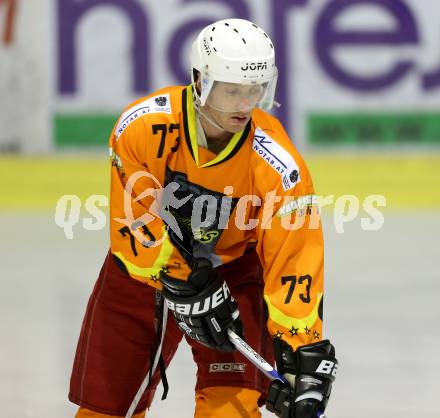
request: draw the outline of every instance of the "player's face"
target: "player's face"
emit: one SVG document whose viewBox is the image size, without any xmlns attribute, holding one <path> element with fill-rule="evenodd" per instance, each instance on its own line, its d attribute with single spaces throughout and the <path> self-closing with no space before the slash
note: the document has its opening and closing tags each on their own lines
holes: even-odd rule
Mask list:
<svg viewBox="0 0 440 418">
<path fill-rule="evenodd" d="M 226 131 L 232 133 L 240 132 L 244 129 L 246 125 L 249 121 L 251 116 L 251 111 L 245 112 L 239 112 L 229 113 L 219 111 L 209 107 L 210 106 L 204 106 L 204 112 L 209 116 L 219 125 Z"/>
<path fill-rule="evenodd" d="M 252 110 L 255 108 L 263 96 L 265 91 L 266 85 L 246 85 L 222 82 L 216 82 L 213 87 L 207 99 L 205 109 L 225 131 L 235 133 L 243 130 L 250 119 Z"/>
<path fill-rule="evenodd" d="M 246 85 L 234 83 L 220 82 L 215 82 L 208 96 L 206 103 L 215 110 L 227 113 L 249 113 L 256 107 L 261 100 L 267 87 L 267 83 L 263 84 Z"/>
</svg>

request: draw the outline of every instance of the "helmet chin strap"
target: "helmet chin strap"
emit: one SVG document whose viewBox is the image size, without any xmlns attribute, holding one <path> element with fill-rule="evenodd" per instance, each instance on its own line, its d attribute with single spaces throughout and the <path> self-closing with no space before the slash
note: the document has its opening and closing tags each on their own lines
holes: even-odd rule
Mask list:
<svg viewBox="0 0 440 418">
<path fill-rule="evenodd" d="M 201 116 L 208 122 L 213 126 L 218 129 L 223 131 L 227 131 L 215 121 L 203 112 L 201 110 L 199 107 L 195 107 L 198 114 Z"/>
<path fill-rule="evenodd" d="M 208 122 L 213 126 L 218 129 L 223 131 L 227 131 L 210 117 L 204 113 L 201 109 L 200 104 L 200 99 L 196 93 L 194 93 L 195 89 L 194 87 L 193 92 L 193 100 L 195 109 L 199 116 L 201 116 Z"/>
</svg>

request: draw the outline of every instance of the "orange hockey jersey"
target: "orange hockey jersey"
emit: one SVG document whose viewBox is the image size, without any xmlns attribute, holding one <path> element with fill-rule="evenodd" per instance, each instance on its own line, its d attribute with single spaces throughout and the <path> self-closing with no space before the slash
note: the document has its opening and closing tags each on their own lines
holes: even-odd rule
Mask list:
<svg viewBox="0 0 440 418">
<path fill-rule="evenodd" d="M 251 120 L 243 131 L 234 135 L 224 150 L 217 155 L 197 144 L 197 126 L 191 86 L 162 89 L 133 103 L 120 117 L 110 137 L 110 153 L 112 162 L 110 208 L 111 251 L 124 265 L 133 278 L 160 289 L 159 273 L 162 269 L 171 276 L 185 280 L 191 271 L 184 253 L 210 259 L 214 266 L 229 262 L 241 256 L 248 245 L 255 245 L 263 268 L 265 285 L 264 296 L 269 312 L 268 329 L 273 336 L 280 336 L 294 347 L 320 340 L 322 331 L 323 275 L 323 240 L 316 199 L 311 179 L 305 164 L 278 120 L 258 108 L 253 111 Z"/>
</svg>

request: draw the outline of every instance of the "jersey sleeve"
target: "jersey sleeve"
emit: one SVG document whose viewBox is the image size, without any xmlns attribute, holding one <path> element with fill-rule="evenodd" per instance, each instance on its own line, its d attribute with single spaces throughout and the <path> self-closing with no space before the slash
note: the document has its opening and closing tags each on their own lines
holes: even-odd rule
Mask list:
<svg viewBox="0 0 440 418">
<path fill-rule="evenodd" d="M 297 167 L 290 174 L 290 178 L 287 182 L 280 176 L 274 191 L 266 195 L 265 207 L 273 207 L 273 211 L 262 210 L 259 217 L 259 227 L 257 231 L 257 252 L 263 266 L 265 283 L 264 297 L 268 310 L 268 330 L 273 337 L 280 337 L 295 348 L 299 346 L 319 341 L 322 334 L 323 278 L 323 239 L 318 207 L 314 189 L 308 170 L 301 157 L 297 152 L 294 158 Z M 292 181 L 297 177 L 297 183 L 292 187 Z"/>
<path fill-rule="evenodd" d="M 162 269 L 177 278 L 186 279 L 190 272 L 186 263 L 176 248 L 171 243 L 167 233 L 165 225 L 159 215 L 164 179 L 164 170 L 163 163 L 155 157 L 149 136 L 148 122 L 144 118 L 134 121 L 120 133 L 117 124 L 110 138 L 111 169 L 110 222 L 111 251 L 124 266 L 132 277 L 160 289 L 159 274 Z"/>
</svg>

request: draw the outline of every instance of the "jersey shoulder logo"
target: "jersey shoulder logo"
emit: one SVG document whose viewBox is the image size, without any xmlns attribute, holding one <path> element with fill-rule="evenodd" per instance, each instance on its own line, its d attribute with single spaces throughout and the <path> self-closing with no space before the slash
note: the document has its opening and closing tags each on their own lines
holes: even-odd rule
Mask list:
<svg viewBox="0 0 440 418">
<path fill-rule="evenodd" d="M 132 107 L 123 113 L 120 118 L 117 127 L 115 131 L 115 135 L 117 139 L 118 139 L 128 126 L 137 119 L 145 115 L 155 113 L 163 113 L 170 114 L 172 113 L 170 99 L 170 94 L 163 94 L 157 96 L 151 97 L 140 103 Z"/>
<path fill-rule="evenodd" d="M 292 189 L 300 180 L 300 173 L 299 168 L 291 154 L 260 128 L 255 130 L 252 148 L 257 155 L 264 160 L 281 176 L 283 189 L 286 191 Z"/>
</svg>

